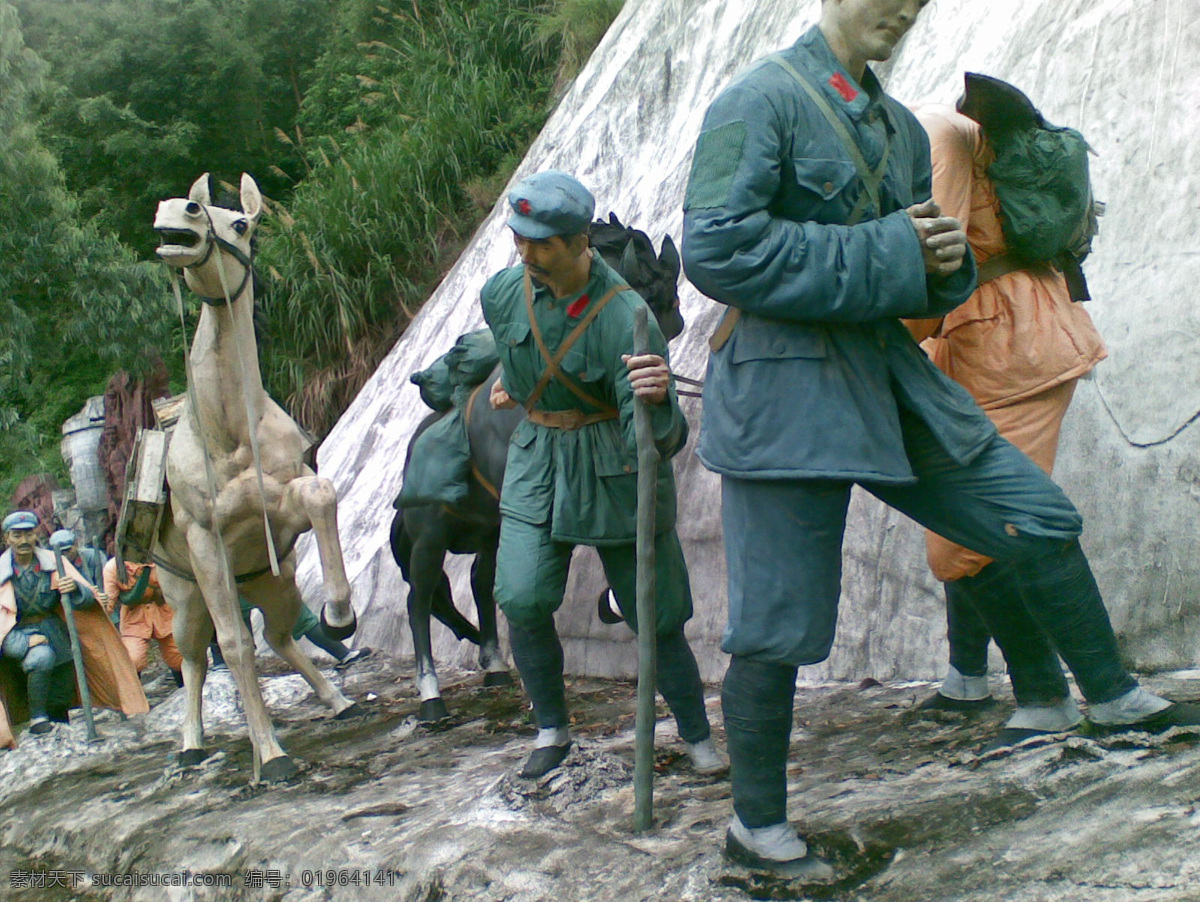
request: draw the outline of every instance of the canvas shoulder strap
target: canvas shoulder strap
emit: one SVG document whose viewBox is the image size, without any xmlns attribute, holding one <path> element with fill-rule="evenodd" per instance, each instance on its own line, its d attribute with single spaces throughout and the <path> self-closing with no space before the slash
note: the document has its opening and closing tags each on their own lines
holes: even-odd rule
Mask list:
<svg viewBox="0 0 1200 902">
<path fill-rule="evenodd" d="M 813 101 L 843 145 L 859 175 L 864 189 L 846 221 L 846 225 L 856 225 L 862 218 L 870 203 L 881 216 L 882 208 L 879 193 L 886 172 L 891 147 L 890 138 L 885 137 L 884 149 L 879 163 L 874 169 L 870 167 L 846 125 L 838 116 L 824 95 L 798 70 L 780 54 L 772 54 L 766 58 L 787 72 Z M 729 306 L 709 340 L 710 351 L 717 352 L 728 342 L 741 316 L 739 308 Z"/>
<path fill-rule="evenodd" d="M 547 366 L 523 406 L 528 411 L 532 410 L 552 379 L 556 379 L 581 400 L 603 411 L 614 411 L 611 405 L 587 393 L 562 371 L 560 365 L 569 350 L 579 339 L 605 306 L 621 291 L 630 290 L 629 286 L 624 284 L 614 286 L 598 301 L 591 308 L 574 330 L 568 334 L 553 355 L 548 350 L 534 314 L 532 281 L 527 270 L 524 276 L 526 310 L 536 345 Z"/>
</svg>

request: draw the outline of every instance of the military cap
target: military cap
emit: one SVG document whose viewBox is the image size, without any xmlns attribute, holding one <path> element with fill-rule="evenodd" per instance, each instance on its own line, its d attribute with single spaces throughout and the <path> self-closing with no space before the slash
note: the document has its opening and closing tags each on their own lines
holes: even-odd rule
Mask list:
<svg viewBox="0 0 1200 902">
<path fill-rule="evenodd" d="M 507 224 L 516 234 L 529 239 L 544 239 L 556 235 L 574 235 L 587 232 L 596 206 L 593 196 L 581 183 L 569 174 L 555 170 L 547 170 L 532 175 L 518 183 L 507 197 L 512 211 Z"/>
<path fill-rule="evenodd" d="M 75 545 L 77 540 L 74 531 L 69 529 L 59 529 L 53 533 L 50 537 L 49 543 L 51 548 L 66 548 Z"/>
<path fill-rule="evenodd" d="M 14 529 L 34 529 L 38 527 L 39 521 L 37 515 L 30 511 L 26 511 L 22 510 L 13 512 L 6 516 L 0 524 L 0 528 L 4 532 Z"/>
</svg>

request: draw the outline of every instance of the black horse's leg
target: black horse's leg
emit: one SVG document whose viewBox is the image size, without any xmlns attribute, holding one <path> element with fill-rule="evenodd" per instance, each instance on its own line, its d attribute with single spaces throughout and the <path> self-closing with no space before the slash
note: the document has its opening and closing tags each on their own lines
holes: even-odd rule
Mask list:
<svg viewBox="0 0 1200 902">
<path fill-rule="evenodd" d="M 485 671 L 484 686 L 511 686 L 513 681 L 499 648 L 497 616 L 494 595 L 494 585 L 498 539 L 498 533 L 494 538 L 490 537 L 484 542 L 477 554 L 472 569 L 472 588 L 478 617 L 480 638 L 480 666 Z"/>
<path fill-rule="evenodd" d="M 408 610 L 416 663 L 416 680 L 421 702 L 418 718 L 422 722 L 433 722 L 449 718 L 449 713 L 441 697 L 440 688 L 432 653 L 430 626 L 433 594 L 440 589 L 444 576 L 442 568 L 445 555 L 445 546 L 441 529 L 426 530 L 413 541 L 410 562 L 410 589 L 408 597 Z"/>
</svg>

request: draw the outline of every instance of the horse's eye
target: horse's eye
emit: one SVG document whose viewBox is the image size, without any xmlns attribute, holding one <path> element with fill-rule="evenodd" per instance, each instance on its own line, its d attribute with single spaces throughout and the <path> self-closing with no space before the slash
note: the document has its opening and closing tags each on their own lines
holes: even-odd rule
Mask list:
<svg viewBox="0 0 1200 902">
<path fill-rule="evenodd" d="M 201 205 L 193 201 L 192 202 L 188 202 L 185 208 L 187 214 L 191 216 L 198 216 L 202 211 Z"/>
<path fill-rule="evenodd" d="M 244 235 L 248 228 L 248 223 L 244 220 L 238 220 L 233 223 L 233 230 L 240 235 Z"/>
</svg>

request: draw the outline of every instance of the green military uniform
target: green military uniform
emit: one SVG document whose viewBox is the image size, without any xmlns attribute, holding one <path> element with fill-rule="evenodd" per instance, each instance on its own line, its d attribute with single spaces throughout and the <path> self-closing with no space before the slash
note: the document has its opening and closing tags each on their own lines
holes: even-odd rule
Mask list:
<svg viewBox="0 0 1200 902">
<path fill-rule="evenodd" d="M 563 677 L 564 657 L 552 616 L 563 600 L 572 551 L 577 543 L 595 546 L 626 622 L 636 630 L 637 457 L 634 424 L 635 397 L 624 355 L 633 353 L 634 311 L 646 304 L 597 254 L 586 259 L 576 237 L 587 231 L 595 201 L 585 187 L 566 173 L 549 170 L 524 179 L 508 197 L 512 212 L 508 224 L 526 261 L 563 239 L 550 275 L 565 270 L 587 282 L 575 293 L 556 298 L 552 288 L 534 283 L 524 264 L 493 275 L 482 291 L 483 313 L 493 334 L 503 371 L 502 386 L 529 414 L 512 434 L 501 496 L 501 527 L 494 596 L 508 619 L 510 645 L 540 728 L 536 746 L 521 775 L 537 778 L 562 762 L 570 743 Z M 655 536 L 657 683 L 694 761 L 716 762 L 697 664 L 682 630 L 693 609 L 687 571 L 675 528 L 675 488 L 670 459 L 684 444 L 688 431 L 673 388 L 660 403 L 648 404 L 653 438 L 660 452 Z M 653 317 L 649 317 L 649 351 L 666 360 L 666 343 Z"/>
<path fill-rule="evenodd" d="M 510 621 L 542 620 L 561 604 L 571 545 L 596 545 L 627 622 L 635 626 L 633 546 L 636 536 L 637 459 L 633 420 L 634 397 L 622 356 L 633 352 L 633 310 L 645 303 L 633 290 L 618 291 L 567 353 L 560 364 L 565 375 L 604 406 L 586 403 L 558 379 L 550 380 L 534 409 L 552 412 L 579 410 L 587 416 L 615 410 L 615 416 L 574 429 L 558 428 L 524 420 L 512 436 L 500 504 L 503 523 L 495 596 Z M 649 406 L 654 437 L 660 453 L 657 503 L 658 633 L 671 632 L 691 616 L 692 604 L 686 569 L 675 531 L 675 485 L 670 459 L 684 444 L 689 430 L 672 388 L 665 403 Z M 484 315 L 496 339 L 506 391 L 518 402 L 527 400 L 547 366 L 533 336 L 526 308 L 524 266 L 517 266 L 492 276 L 482 291 Z M 546 287 L 532 284 L 534 317 L 551 355 L 594 306 L 624 282 L 597 254 L 593 259 L 589 281 L 580 293 L 556 300 Z M 666 340 L 650 317 L 650 352 L 667 358 Z"/>
</svg>

